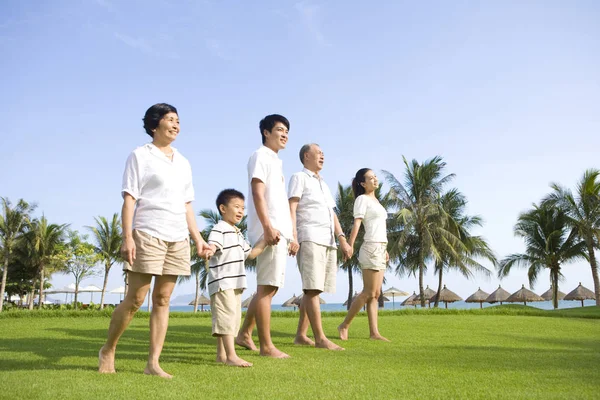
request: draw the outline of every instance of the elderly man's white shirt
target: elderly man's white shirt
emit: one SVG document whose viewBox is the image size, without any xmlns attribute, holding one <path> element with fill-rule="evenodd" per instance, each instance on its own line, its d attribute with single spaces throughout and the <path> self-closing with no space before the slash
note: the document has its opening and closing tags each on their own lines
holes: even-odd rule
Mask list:
<svg viewBox="0 0 600 400">
<path fill-rule="evenodd" d="M 170 242 L 176 242 L 184 240 L 189 236 L 186 218 L 185 204 L 194 200 L 194 193 L 191 167 L 188 160 L 175 149 L 171 160 L 151 142 L 134 150 L 128 157 L 123 177 L 122 194 L 128 193 L 137 201 L 133 222 L 133 228 L 144 232 L 154 237 Z"/>
<path fill-rule="evenodd" d="M 282 161 L 274 151 L 265 146 L 262 146 L 253 153 L 248 162 L 247 168 L 248 174 L 248 197 L 247 201 L 248 205 L 248 239 L 253 246 L 264 235 L 264 231 L 255 208 L 252 193 L 252 180 L 257 179 L 265 184 L 265 197 L 268 215 L 270 222 L 274 229 L 278 230 L 285 239 L 289 240 L 293 239 L 291 219 L 287 197 L 285 183 L 282 166 Z"/>
<path fill-rule="evenodd" d="M 306 241 L 310 241 L 325 246 L 336 248 L 334 232 L 334 214 L 335 202 L 328 186 L 321 177 L 309 170 L 304 168 L 302 172 L 294 173 L 290 179 L 288 191 L 288 198 L 299 198 L 296 213 L 296 227 L 299 243 Z"/>
</svg>

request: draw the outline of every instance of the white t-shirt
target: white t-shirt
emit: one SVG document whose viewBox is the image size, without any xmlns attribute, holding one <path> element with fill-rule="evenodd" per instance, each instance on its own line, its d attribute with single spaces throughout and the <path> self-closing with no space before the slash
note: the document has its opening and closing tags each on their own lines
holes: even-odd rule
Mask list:
<svg viewBox="0 0 600 400">
<path fill-rule="evenodd" d="M 290 179 L 288 190 L 288 198 L 299 198 L 296 214 L 296 227 L 298 238 L 298 242 L 309 241 L 325 246 L 336 248 L 334 233 L 334 214 L 335 202 L 332 196 L 329 188 L 322 178 L 308 169 L 304 168 L 302 172 L 294 173 Z"/>
<path fill-rule="evenodd" d="M 191 167 L 187 159 L 174 148 L 172 161 L 152 143 L 148 143 L 134 150 L 130 155 L 127 160 L 123 177 L 122 194 L 128 193 L 137 201 L 133 221 L 133 228 L 144 232 L 154 237 L 170 242 L 177 242 L 187 239 L 189 235 L 186 218 L 185 204 L 194 200 L 194 193 Z"/>
<path fill-rule="evenodd" d="M 265 197 L 267 205 L 268 216 L 274 229 L 279 230 L 284 239 L 293 240 L 292 225 L 282 166 L 282 162 L 274 151 L 265 146 L 261 146 L 258 150 L 253 153 L 249 160 L 247 166 L 249 191 L 248 189 L 248 236 L 251 243 L 254 244 L 262 237 L 264 233 L 262 225 L 259 219 L 253 202 L 252 189 L 252 179 L 257 179 L 261 181 L 265 184 Z"/>
<path fill-rule="evenodd" d="M 353 214 L 354 218 L 362 218 L 365 229 L 364 242 L 378 242 L 387 243 L 387 233 L 386 226 L 387 212 L 383 206 L 375 199 L 366 195 L 359 195 L 354 204 Z"/>
<path fill-rule="evenodd" d="M 212 295 L 220 290 L 237 289 L 245 289 L 247 285 L 244 262 L 250 253 L 251 248 L 237 227 L 231 225 L 225 221 L 221 220 L 214 226 L 209 235 L 208 240 L 208 244 L 214 244 L 217 248 L 217 252 L 209 261 L 208 287 L 209 295 Z"/>
</svg>

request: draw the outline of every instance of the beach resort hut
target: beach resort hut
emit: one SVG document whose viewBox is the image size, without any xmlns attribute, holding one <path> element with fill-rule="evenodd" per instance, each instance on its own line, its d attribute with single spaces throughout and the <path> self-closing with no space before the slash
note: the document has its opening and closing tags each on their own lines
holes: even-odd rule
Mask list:
<svg viewBox="0 0 600 400">
<path fill-rule="evenodd" d="M 203 313 L 204 309 L 203 307 L 206 305 L 210 305 L 210 299 L 209 299 L 205 296 L 202 294 L 199 295 L 197 299 L 197 304 L 201 306 L 201 310 Z M 194 300 L 193 300 L 188 304 L 190 305 L 194 305 Z"/>
<path fill-rule="evenodd" d="M 439 298 L 439 302 L 440 301 L 445 303 L 445 308 L 448 309 L 447 305 L 450 301 L 450 303 L 463 300 L 462 298 L 455 293 L 445 287 L 447 286 L 445 284 L 443 288 L 440 292 Z M 429 300 L 430 304 L 432 303 L 430 302 L 435 302 L 435 298 L 438 294 L 436 292 Z"/>
<path fill-rule="evenodd" d="M 395 296 L 400 296 L 398 297 L 405 296 L 409 296 L 409 293 L 406 292 L 401 290 L 394 287 L 391 287 L 384 291 L 383 290 L 383 295 L 388 297 L 391 296 L 392 298 L 393 306 L 393 310 L 395 307 Z"/>
<path fill-rule="evenodd" d="M 416 307 L 419 302 L 418 297 L 414 291 L 412 295 L 411 295 L 401 303 L 401 306 L 414 306 L 416 309 Z"/>
<path fill-rule="evenodd" d="M 466 299 L 465 302 L 470 303 L 478 303 L 480 304 L 480 308 L 482 308 L 482 303 L 487 301 L 486 300 L 489 296 L 489 294 L 483 291 L 479 288 L 478 289 L 478 290 Z"/>
<path fill-rule="evenodd" d="M 295 308 L 300 305 L 297 305 L 293 302 L 295 301 L 297 297 L 296 298 L 295 293 L 292 297 L 285 301 L 282 305 L 282 307 L 293 307 L 295 311 Z"/>
<path fill-rule="evenodd" d="M 595 299 L 595 294 L 591 290 L 586 288 L 582 286 L 581 282 L 580 282 L 578 287 L 566 295 L 565 294 L 564 300 L 579 300 L 581 301 L 581 305 L 583 308 L 584 304 L 584 300 L 589 299 Z"/>
<path fill-rule="evenodd" d="M 248 308 L 250 303 L 255 295 L 256 295 L 256 292 L 254 293 L 243 301 L 241 305 L 242 308 Z"/>
<path fill-rule="evenodd" d="M 302 294 L 296 297 L 293 301 L 294 304 L 299 307 L 302 299 L 304 295 L 304 293 L 302 293 Z M 322 304 L 326 304 L 326 303 L 319 295 L 319 303 Z M 354 297 L 353 298 L 354 300 Z"/>
<path fill-rule="evenodd" d="M 526 289 L 523 284 L 521 289 L 511 295 L 506 301 L 507 302 L 519 303 L 522 302 L 527 306 L 527 302 L 531 302 L 544 301 L 544 299 L 540 296 L 528 289 Z"/>
<path fill-rule="evenodd" d="M 484 301 L 492 304 L 498 302 L 502 305 L 502 303 L 506 301 L 510 296 L 510 293 L 505 290 L 499 285 L 498 289 L 492 293 L 491 292 L 490 296 Z"/>
<path fill-rule="evenodd" d="M 548 301 L 552 301 L 553 299 L 553 290 L 552 285 L 547 291 L 540 295 L 544 300 Z M 557 294 L 558 300 L 563 300 L 565 296 L 565 294 L 559 290 Z"/>
</svg>

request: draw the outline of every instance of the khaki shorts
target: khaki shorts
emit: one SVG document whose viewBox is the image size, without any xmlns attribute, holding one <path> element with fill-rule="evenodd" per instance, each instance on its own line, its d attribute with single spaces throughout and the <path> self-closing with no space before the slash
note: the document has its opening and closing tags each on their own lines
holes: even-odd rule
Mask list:
<svg viewBox="0 0 600 400">
<path fill-rule="evenodd" d="M 152 236 L 144 232 L 138 230 L 134 230 L 132 235 L 136 246 L 135 259 L 132 265 L 125 261 L 123 267 L 124 270 L 140 273 L 154 275 L 190 275 L 190 244 L 188 239 L 178 242 L 167 242 Z"/>
<path fill-rule="evenodd" d="M 210 299 L 211 303 L 210 304 L 212 316 L 212 335 L 235 336 L 237 335 L 240 327 L 241 315 L 241 295 L 244 289 L 230 289 L 223 291 L 219 291 L 213 294 Z"/>
<path fill-rule="evenodd" d="M 271 286 L 275 287 L 282 288 L 284 284 L 286 266 L 288 254 L 288 241 L 282 237 L 278 244 L 266 247 L 264 251 L 258 256 L 256 260 L 257 285 Z"/>
<path fill-rule="evenodd" d="M 300 243 L 300 248 L 297 255 L 297 261 L 302 280 L 302 290 L 316 290 L 329 293 L 335 293 L 336 277 L 338 268 L 337 263 L 337 249 L 307 241 Z"/>
<path fill-rule="evenodd" d="M 379 242 L 364 242 L 361 246 L 359 251 L 358 260 L 362 269 L 377 270 L 385 270 L 387 266 L 386 259 L 386 253 L 387 243 Z"/>
</svg>

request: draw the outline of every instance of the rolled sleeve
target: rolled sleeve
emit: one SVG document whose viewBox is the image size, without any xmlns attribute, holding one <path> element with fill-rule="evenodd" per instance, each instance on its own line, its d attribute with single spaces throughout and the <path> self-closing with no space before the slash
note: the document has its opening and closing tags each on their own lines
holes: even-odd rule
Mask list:
<svg viewBox="0 0 600 400">
<path fill-rule="evenodd" d="M 250 180 L 254 179 L 258 179 L 264 183 L 268 182 L 267 181 L 268 172 L 267 161 L 264 156 L 257 152 L 250 158 L 248 165 L 248 173 Z"/>
<path fill-rule="evenodd" d="M 124 198 L 125 193 L 130 194 L 133 198 L 137 200 L 140 196 L 140 168 L 138 160 L 135 153 L 131 153 L 126 162 L 125 170 L 123 176 L 122 188 L 121 193 Z"/>
<path fill-rule="evenodd" d="M 364 219 L 367 210 L 367 206 L 368 206 L 367 200 L 364 195 L 360 195 L 355 201 L 353 210 L 353 214 L 354 218 L 359 218 Z"/>
</svg>

